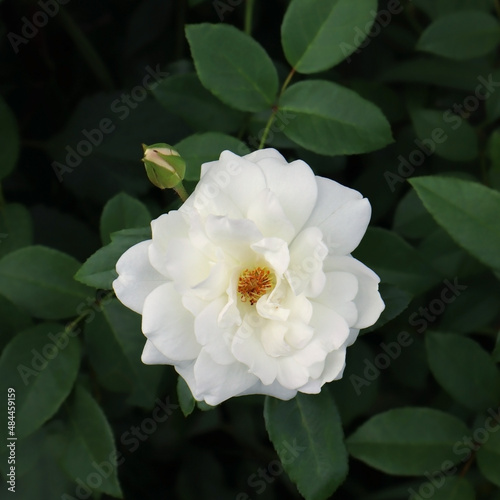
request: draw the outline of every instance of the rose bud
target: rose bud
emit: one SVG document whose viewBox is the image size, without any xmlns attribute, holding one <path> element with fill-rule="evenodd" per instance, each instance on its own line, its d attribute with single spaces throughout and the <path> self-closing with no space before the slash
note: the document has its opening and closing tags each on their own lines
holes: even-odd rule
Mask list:
<svg viewBox="0 0 500 500">
<path fill-rule="evenodd" d="M 185 160 L 180 156 L 178 152 L 169 145 L 164 143 L 158 143 L 148 146 L 143 144 L 144 156 L 142 160 L 145 166 L 146 172 L 149 179 L 154 185 L 161 189 L 173 188 L 181 183 L 185 174 Z"/>
</svg>

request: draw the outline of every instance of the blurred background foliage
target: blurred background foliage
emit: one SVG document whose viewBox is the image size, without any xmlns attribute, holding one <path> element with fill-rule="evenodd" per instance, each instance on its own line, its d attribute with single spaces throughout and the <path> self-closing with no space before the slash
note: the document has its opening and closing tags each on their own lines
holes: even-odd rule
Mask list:
<svg viewBox="0 0 500 500">
<path fill-rule="evenodd" d="M 499 370 L 500 136 L 499 2 L 492 0 L 380 0 L 374 23 L 374 1 L 352 2 L 342 40 L 330 30 L 308 61 L 298 63 L 301 41 L 306 35 L 293 22 L 315 23 L 336 2 L 296 1 L 276 0 L 118 0 L 56 1 L 4 0 L 0 4 L 0 339 L 1 435 L 7 428 L 7 387 L 16 388 L 16 499 L 44 500 L 84 498 L 169 499 L 254 499 L 301 498 L 295 483 L 306 498 L 382 500 L 415 498 L 500 500 Z M 123 307 L 109 291 L 116 260 L 130 245 L 148 238 L 148 221 L 181 204 L 173 192 L 152 188 L 143 172 L 141 143 L 169 142 L 187 158 L 186 188 L 194 189 L 202 162 L 217 158 L 222 148 L 243 154 L 258 147 L 270 114 L 278 112 L 266 142 L 292 159 L 303 158 L 318 173 L 361 191 L 373 206 L 372 226 L 354 255 L 380 274 L 387 308 L 380 321 L 349 349 L 344 379 L 327 385 L 320 396 L 301 397 L 311 410 L 301 429 L 293 404 L 267 400 L 258 396 L 236 398 L 215 408 L 195 404 L 172 368 L 144 366 L 139 360 L 143 344 L 139 316 Z M 263 94 L 276 95 L 294 63 L 302 65 L 288 87 L 321 91 L 315 105 L 321 108 L 325 91 L 326 126 L 311 136 L 312 124 L 322 123 L 320 111 L 310 112 L 296 88 L 277 106 L 216 91 L 225 81 L 209 66 L 237 43 L 231 37 L 216 39 L 195 25 L 186 40 L 185 26 L 221 22 L 251 34 L 272 59 L 271 78 Z M 326 450 L 321 471 L 299 460 L 281 464 L 284 449 L 310 430 L 309 450 Z M 333 133 L 336 112 L 354 114 L 355 135 L 340 142 Z M 8 448 L 1 446 L 0 473 L 7 479 Z M 497 421 L 485 437 L 475 432 L 496 416 Z M 13 495 L 2 485 L 0 499 Z M 275 66 L 280 87 L 271 80 Z M 347 436 L 348 474 L 347 457 L 341 434 Z"/>
</svg>

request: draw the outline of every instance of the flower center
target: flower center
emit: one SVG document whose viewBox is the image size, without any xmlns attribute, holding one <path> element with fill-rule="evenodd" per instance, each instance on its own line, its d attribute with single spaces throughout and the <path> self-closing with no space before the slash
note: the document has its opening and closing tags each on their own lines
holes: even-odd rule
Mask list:
<svg viewBox="0 0 500 500">
<path fill-rule="evenodd" d="M 239 277 L 237 290 L 240 295 L 242 302 L 250 301 L 250 305 L 254 305 L 258 300 L 262 296 L 273 286 L 273 278 L 270 269 L 258 267 L 252 270 L 246 269 L 241 273 Z"/>
</svg>

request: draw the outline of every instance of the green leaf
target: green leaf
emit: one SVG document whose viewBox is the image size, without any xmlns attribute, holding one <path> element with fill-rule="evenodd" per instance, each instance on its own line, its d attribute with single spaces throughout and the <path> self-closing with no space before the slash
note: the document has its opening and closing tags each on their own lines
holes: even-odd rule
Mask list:
<svg viewBox="0 0 500 500">
<path fill-rule="evenodd" d="M 390 123 L 399 122 L 406 119 L 406 111 L 403 104 L 403 98 L 402 94 L 395 91 L 387 85 L 371 80 L 359 78 L 350 80 L 350 89 L 358 93 L 363 98 L 378 106 Z"/>
<path fill-rule="evenodd" d="M 486 55 L 494 50 L 500 41 L 500 26 L 497 20 L 490 14 L 474 10 L 451 13 L 440 18 L 434 22 L 424 31 L 419 40 L 416 49 L 456 60 L 470 59 Z"/>
<path fill-rule="evenodd" d="M 117 498 L 124 498 L 117 476 L 117 455 L 111 428 L 102 410 L 93 398 L 83 387 L 77 386 L 72 396 L 64 406 L 67 426 L 64 434 L 67 445 L 62 460 L 63 467 L 73 479 L 85 482 L 90 475 L 99 477 L 99 481 L 91 481 L 93 490 L 102 492 Z"/>
<path fill-rule="evenodd" d="M 177 393 L 179 401 L 180 407 L 185 417 L 189 416 L 193 411 L 196 405 L 196 401 L 193 397 L 188 385 L 180 375 L 177 381 Z"/>
<path fill-rule="evenodd" d="M 42 246 L 32 246 L 20 249 L 7 255 L 0 260 L 0 293 L 6 297 L 12 302 L 28 311 L 33 316 L 45 319 L 59 319 L 77 315 L 77 308 L 84 300 L 93 295 L 92 290 L 74 281 L 73 277 L 80 264 L 73 257 L 58 251 Z"/>
<path fill-rule="evenodd" d="M 392 475 L 423 475 L 428 472 L 432 473 L 440 470 L 444 462 L 449 462 L 450 466 L 460 461 L 461 457 L 453 451 L 456 443 L 469 434 L 468 428 L 462 421 L 451 415 L 435 409 L 413 407 L 393 409 L 376 415 L 360 426 L 346 441 L 349 453 L 356 458 L 377 469 Z"/>
<path fill-rule="evenodd" d="M 306 395 L 299 393 L 291 401 L 283 401 L 266 396 L 264 411 L 266 428 L 285 470 L 306 500 L 326 500 L 343 483 L 348 471 L 347 455 L 344 447 L 342 427 L 338 411 L 331 395 L 327 390 L 323 390 L 319 395 Z"/>
<path fill-rule="evenodd" d="M 458 11 L 469 10 L 480 10 L 488 12 L 492 10 L 493 0 L 441 0 L 437 2 L 434 0 L 413 0 L 416 7 L 423 10 L 430 18 L 438 18 Z"/>
<path fill-rule="evenodd" d="M 489 92 L 485 105 L 486 109 L 487 118 L 489 123 L 493 123 L 500 118 L 500 92 Z M 492 80 L 497 82 L 500 75 L 500 71 L 492 71 L 491 76 Z M 498 135 L 498 128 L 495 133 Z"/>
<path fill-rule="evenodd" d="M 32 326 L 32 322 L 29 316 L 25 312 L 21 310 L 11 302 L 0 295 L 0 331 L 2 334 L 0 337 L 0 353 L 7 343 L 19 332 Z"/>
<path fill-rule="evenodd" d="M 468 288 L 458 295 L 452 303 L 446 305 L 444 312 L 441 317 L 439 326 L 440 330 L 447 332 L 460 333 L 471 333 L 487 329 L 495 320 L 498 314 L 498 305 L 500 302 L 500 282 L 492 276 L 481 274 L 474 278 L 469 278 L 465 282 L 461 280 L 461 284 L 466 283 Z"/>
<path fill-rule="evenodd" d="M 186 26 L 186 33 L 189 43 L 198 75 L 203 85 L 222 101 L 235 108 L 244 111 L 258 111 L 271 107 L 275 100 L 278 89 L 278 77 L 277 72 L 271 60 L 263 48 L 252 38 L 230 25 L 201 23 Z"/>
<path fill-rule="evenodd" d="M 487 150 L 487 154 L 490 160 L 491 166 L 489 170 L 489 181 L 490 186 L 500 191 L 500 129 L 495 129 L 491 134 L 488 141 Z M 498 109 L 498 116 L 493 119 L 500 118 L 500 93 L 498 93 Z"/>
<path fill-rule="evenodd" d="M 450 276 L 460 276 L 467 277 L 471 275 L 476 275 L 486 270 L 485 266 L 479 262 L 455 242 L 443 228 L 439 227 L 434 231 L 428 234 L 419 244 L 418 251 L 427 262 L 440 274 L 443 279 Z"/>
<path fill-rule="evenodd" d="M 32 244 L 33 238 L 33 226 L 31 216 L 28 210 L 22 204 L 8 204 L 0 207 L 0 258 L 16 250 Z"/>
<path fill-rule="evenodd" d="M 310 74 L 328 69 L 339 63 L 354 52 L 362 43 L 371 31 L 377 9 L 377 0 L 358 0 L 355 4 L 350 0 L 293 0 L 286 11 L 281 28 L 282 44 L 288 62 L 300 73 Z"/>
<path fill-rule="evenodd" d="M 393 229 L 402 236 L 406 238 L 419 239 L 426 236 L 438 228 L 434 220 L 423 205 L 420 199 L 413 189 L 407 192 L 398 205 L 394 214 Z"/>
<path fill-rule="evenodd" d="M 397 333 L 394 330 L 385 336 L 387 348 L 381 345 L 382 349 L 379 353 L 384 351 L 393 353 L 391 357 L 393 358 L 388 370 L 397 385 L 411 391 L 405 393 L 405 401 L 411 401 L 413 390 L 424 391 L 429 381 L 429 371 L 424 341 L 421 335 L 415 334 L 411 334 L 403 330 Z M 395 342 L 403 347 L 399 353 L 399 348 L 392 343 Z M 384 366 L 383 361 L 379 361 L 379 366 Z M 408 321 L 413 316 L 408 315 Z"/>
<path fill-rule="evenodd" d="M 148 225 L 151 221 L 151 214 L 145 205 L 136 199 L 124 193 L 120 193 L 111 199 L 105 206 L 102 213 L 100 223 L 100 232 L 102 243 L 105 245 L 111 242 L 111 234 L 124 229 L 141 228 Z"/>
<path fill-rule="evenodd" d="M 411 118 L 416 134 L 423 144 L 421 149 L 424 149 L 428 156 L 434 153 L 439 156 L 452 161 L 469 161 L 478 157 L 478 142 L 476 134 L 472 126 L 458 115 L 453 113 L 449 109 L 445 112 L 427 109 L 411 109 L 410 114 Z"/>
<path fill-rule="evenodd" d="M 57 136 L 51 138 L 48 145 L 53 161 L 54 179 L 64 183 L 64 190 L 69 189 L 81 203 L 81 208 L 93 206 L 93 201 L 103 205 L 113 196 L 122 191 L 134 196 L 146 195 L 151 186 L 139 161 L 143 154 L 141 143 L 152 144 L 165 141 L 167 137 L 170 143 L 175 143 L 191 131 L 176 116 L 169 113 L 152 98 L 147 97 L 139 102 L 121 89 L 111 93 L 98 92 L 82 99 L 65 125 Z M 93 133 L 93 141 L 97 144 L 87 156 L 80 155 L 77 150 L 85 152 L 87 140 L 84 131 Z M 146 89 L 138 86 L 133 88 L 135 95 L 142 99 Z"/>
<path fill-rule="evenodd" d="M 488 438 L 477 452 L 477 461 L 480 472 L 490 481 L 497 486 L 500 487 L 500 420 L 499 412 L 497 409 L 496 413 L 496 417 L 493 417 L 493 412 L 489 418 L 489 425 L 486 429 L 489 433 Z M 494 430 L 490 430 L 493 426 Z"/>
<path fill-rule="evenodd" d="M 42 456 L 46 460 L 48 455 L 52 455 L 50 445 L 54 435 L 47 431 L 53 427 L 54 421 L 46 424 L 25 438 L 16 440 L 16 476 L 25 480 L 31 470 L 38 465 Z M 4 477 L 10 468 L 7 461 L 9 448 L 5 448 L 0 451 L 0 469 Z M 7 432 L 6 437 L 9 437 Z"/>
<path fill-rule="evenodd" d="M 428 361 L 431 371 L 438 382 L 455 400 L 467 408 L 477 411 L 482 411 L 497 405 L 500 400 L 500 372 L 489 354 L 476 342 L 468 338 L 453 334 L 443 334 L 429 331 L 426 335 L 426 345 Z"/>
<path fill-rule="evenodd" d="M 35 239 L 37 244 L 52 248 L 68 254 L 80 261 L 82 261 L 100 245 L 100 240 L 92 224 L 82 220 L 77 214 L 71 215 L 68 210 L 63 208 L 64 212 L 42 205 L 37 205 L 30 210 L 33 221 L 33 225 L 35 229 Z M 78 237 L 68 237 L 68 235 L 78 235 Z"/>
<path fill-rule="evenodd" d="M 235 490 L 233 490 L 227 477 L 227 471 L 228 463 L 220 461 L 219 457 L 214 455 L 213 450 L 195 446 L 190 443 L 186 443 L 183 450 L 183 454 L 181 463 L 177 464 L 175 475 L 175 498 L 189 500 L 204 499 L 209 495 L 211 499 L 224 500 L 250 500 L 250 497 L 243 493 L 239 494 L 235 494 Z M 240 477 L 231 476 L 231 478 L 238 487 L 243 486 L 239 481 Z M 244 457 L 238 457 L 238 466 L 245 461 Z M 240 468 L 238 467 L 235 472 Z"/>
<path fill-rule="evenodd" d="M 293 85 L 286 90 L 280 100 L 279 106 L 281 111 L 287 114 L 289 121 L 283 129 L 285 135 L 303 147 L 320 154 L 329 155 L 356 154 L 365 153 L 379 149 L 393 142 L 390 125 L 378 107 L 361 97 L 353 91 L 331 82 L 320 80 L 308 80 Z"/>
<path fill-rule="evenodd" d="M 377 399 L 380 380 L 378 376 L 368 380 L 364 373 L 367 368 L 367 360 L 372 361 L 375 356 L 368 344 L 364 339 L 357 339 L 355 343 L 347 349 L 346 356 L 346 364 L 342 378 L 327 386 L 333 395 L 339 411 L 344 427 L 357 417 L 367 414 Z"/>
<path fill-rule="evenodd" d="M 413 297 L 413 295 L 393 285 L 385 283 L 381 283 L 379 289 L 385 305 L 385 307 L 376 323 L 370 327 L 362 330 L 360 334 L 365 334 L 378 329 L 401 314 L 407 308 Z"/>
<path fill-rule="evenodd" d="M 8 176 L 12 171 L 17 163 L 20 147 L 20 141 L 16 119 L 10 108 L 1 96 L 0 97 L 0 161 L 0 180 Z"/>
<path fill-rule="evenodd" d="M 195 73 L 174 75 L 163 80 L 152 90 L 153 95 L 166 109 L 183 119 L 193 130 L 201 132 L 210 131 L 217 131 L 229 133 L 239 129 L 243 120 L 244 114 L 227 106 L 207 90 L 201 83 Z"/>
<path fill-rule="evenodd" d="M 127 229 L 115 232 L 111 236 L 112 242 L 104 247 L 100 249 L 87 259 L 75 275 L 75 279 L 85 284 L 96 288 L 107 289 L 112 289 L 112 283 L 118 276 L 115 269 L 118 260 L 124 252 L 134 245 L 151 238 L 151 228 L 143 228 Z"/>
<path fill-rule="evenodd" d="M 407 59 L 396 65 L 392 65 L 380 75 L 380 80 L 384 82 L 396 82 L 419 83 L 439 86 L 468 91 L 474 91 L 480 82 L 479 75 L 487 75 L 491 72 L 491 68 L 484 60 L 460 61 L 428 56 L 409 60 Z"/>
<path fill-rule="evenodd" d="M 146 365 L 142 363 L 141 356 L 146 340 L 141 332 L 141 317 L 128 309 L 116 300 L 112 300 L 102 304 L 102 308 L 85 328 L 85 339 L 88 350 L 90 361 L 100 384 L 109 391 L 129 394 L 128 403 L 150 409 L 154 404 L 158 384 L 163 372 L 163 367 Z"/>
<path fill-rule="evenodd" d="M 91 356 L 91 362 L 98 373 L 101 381 L 113 371 L 115 379 L 113 380 L 114 384 L 121 384 L 122 379 L 127 381 L 130 394 L 128 400 L 130 404 L 150 409 L 155 401 L 159 382 L 164 370 L 162 366 L 153 366 L 142 364 L 141 356 L 146 340 L 141 331 L 141 316 L 122 305 L 118 300 L 112 300 L 102 305 L 102 318 L 89 323 L 86 329 L 86 339 L 93 351 L 100 348 L 102 352 L 94 352 Z M 108 364 L 116 358 L 116 366 L 112 368 Z M 123 386 L 111 387 L 122 392 Z"/>
<path fill-rule="evenodd" d="M 17 478 L 15 492 L 15 496 L 16 500 L 50 499 L 73 500 L 75 497 L 75 491 L 77 487 L 72 483 L 51 452 L 50 447 L 42 443 L 32 443 L 31 449 L 25 451 L 32 457 L 35 455 L 35 462 L 26 473 L 21 476 L 18 473 L 20 464 L 24 462 L 25 457 L 19 454 L 16 445 L 16 474 Z M 17 442 L 22 448 L 23 442 Z M 38 452 L 42 455 L 37 457 Z M 40 444 L 43 446 L 40 450 Z M 3 499 L 9 497 L 0 497 Z M 34 448 L 38 445 L 38 449 Z"/>
<path fill-rule="evenodd" d="M 130 366 L 130 363 L 123 351 L 123 347 L 116 333 L 110 326 L 102 310 L 98 310 L 94 315 L 90 317 L 91 321 L 85 326 L 85 343 L 90 363 L 95 373 L 97 380 L 102 387 L 111 392 L 124 393 L 130 393 L 133 389 L 135 384 L 134 373 Z M 140 347 L 137 351 L 137 357 L 140 357 L 141 352 Z M 103 303 L 101 307 L 105 307 Z"/>
<path fill-rule="evenodd" d="M 422 293 L 438 283 L 440 279 L 439 275 L 422 259 L 417 250 L 393 232 L 379 228 L 369 228 L 360 244 L 353 254 L 358 259 L 371 268 L 380 276 L 381 281 L 392 284 L 415 295 Z"/>
<path fill-rule="evenodd" d="M 217 406 L 213 406 L 209 405 L 204 401 L 196 401 L 196 405 L 198 408 L 199 409 L 204 412 L 213 410 L 217 408 Z"/>
<path fill-rule="evenodd" d="M 438 222 L 456 242 L 480 261 L 494 269 L 500 270 L 500 227 L 498 223 L 498 215 L 500 211 L 500 193 L 474 182 L 452 178 L 431 176 L 414 178 L 409 181 L 414 188 L 428 210 Z"/>
<path fill-rule="evenodd" d="M 500 363 L 500 331 L 498 334 L 496 343 L 495 348 L 492 354 L 492 356 L 495 362 Z"/>
<path fill-rule="evenodd" d="M 175 148 L 186 161 L 186 168 L 185 179 L 189 181 L 198 181 L 200 177 L 200 169 L 202 164 L 211 161 L 218 160 L 222 151 L 229 150 L 240 156 L 250 153 L 248 146 L 238 139 L 231 136 L 216 132 L 208 132 L 203 134 L 195 134 L 184 139 L 175 145 Z"/>
<path fill-rule="evenodd" d="M 445 477 L 444 474 L 436 478 L 435 477 L 433 482 L 425 482 L 421 484 L 419 488 L 411 488 L 407 491 L 411 493 L 415 491 L 416 495 L 411 495 L 410 500 L 422 500 L 423 496 L 418 493 L 421 491 L 427 495 L 430 490 L 432 493 L 431 500 L 475 500 L 476 498 L 474 487 L 465 477 L 459 477 L 453 476 Z"/>
<path fill-rule="evenodd" d="M 52 323 L 42 323 L 19 334 L 6 346 L 0 359 L 0 379 L 1 393 L 5 395 L 0 405 L 5 405 L 6 400 L 7 388 L 15 388 L 16 414 L 16 436 L 20 439 L 29 435 L 39 428 L 56 413 L 63 402 L 70 393 L 78 373 L 80 361 L 80 349 L 78 340 L 64 332 L 64 326 Z M 3 429 L 7 428 L 6 422 L 2 421 Z M 2 408 L 2 420 L 6 413 Z"/>
</svg>

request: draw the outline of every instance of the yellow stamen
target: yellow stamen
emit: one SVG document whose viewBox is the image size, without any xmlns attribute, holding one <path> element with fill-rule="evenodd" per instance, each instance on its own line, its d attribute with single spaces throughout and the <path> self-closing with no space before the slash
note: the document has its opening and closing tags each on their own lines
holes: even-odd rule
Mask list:
<svg viewBox="0 0 500 500">
<path fill-rule="evenodd" d="M 254 305 L 259 299 L 262 296 L 273 286 L 273 279 L 270 269 L 258 267 L 252 270 L 246 269 L 240 274 L 239 278 L 237 291 L 240 295 L 242 302 L 250 301 L 250 305 Z"/>
</svg>

